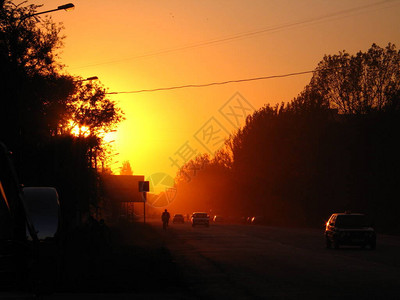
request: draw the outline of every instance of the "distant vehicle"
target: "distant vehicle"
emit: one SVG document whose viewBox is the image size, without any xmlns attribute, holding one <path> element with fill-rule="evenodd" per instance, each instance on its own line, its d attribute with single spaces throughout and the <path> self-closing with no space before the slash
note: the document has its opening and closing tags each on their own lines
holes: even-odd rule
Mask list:
<svg viewBox="0 0 400 300">
<path fill-rule="evenodd" d="M 243 216 L 244 217 L 240 217 L 239 222 L 243 224 L 246 224 L 247 222 L 247 217 Z"/>
<path fill-rule="evenodd" d="M 325 235 L 327 249 L 333 247 L 337 250 L 341 245 L 358 246 L 364 247 L 368 246 L 372 249 L 376 249 L 376 235 L 375 230 L 371 227 L 371 223 L 368 219 L 366 215 L 358 213 L 350 213 L 348 212 L 344 213 L 333 213 L 326 224 Z"/>
<path fill-rule="evenodd" d="M 192 228 L 193 227 L 195 227 L 197 225 L 204 225 L 207 227 L 209 227 L 209 219 L 210 219 L 208 214 L 204 212 L 194 212 L 191 217 Z"/>
<path fill-rule="evenodd" d="M 175 214 L 173 217 L 173 218 L 172 222 L 175 223 L 184 223 L 184 218 L 183 214 Z"/>
<path fill-rule="evenodd" d="M 255 216 L 251 218 L 251 224 L 255 225 L 259 225 L 264 224 L 264 218 L 261 216 Z"/>
<path fill-rule="evenodd" d="M 224 222 L 224 218 L 220 215 L 215 215 L 213 218 L 213 222 L 218 223 Z"/>
</svg>

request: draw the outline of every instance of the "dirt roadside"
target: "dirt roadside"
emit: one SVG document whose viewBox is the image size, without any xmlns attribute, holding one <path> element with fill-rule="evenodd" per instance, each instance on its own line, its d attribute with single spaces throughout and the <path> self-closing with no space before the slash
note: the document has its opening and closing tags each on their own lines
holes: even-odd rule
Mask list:
<svg viewBox="0 0 400 300">
<path fill-rule="evenodd" d="M 134 223 L 126 223 L 108 227 L 98 233 L 97 230 L 80 230 L 71 235 L 66 242 L 65 252 L 61 264 L 63 269 L 56 293 L 123 293 L 160 294 L 160 296 L 173 295 L 179 295 L 183 297 L 186 291 L 181 272 L 172 257 L 169 251 L 163 244 L 163 238 L 157 230 L 148 224 Z"/>
</svg>

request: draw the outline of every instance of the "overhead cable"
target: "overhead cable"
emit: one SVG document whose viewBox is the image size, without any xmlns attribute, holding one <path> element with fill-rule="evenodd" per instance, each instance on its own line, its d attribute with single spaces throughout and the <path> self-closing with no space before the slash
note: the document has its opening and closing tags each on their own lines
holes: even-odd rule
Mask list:
<svg viewBox="0 0 400 300">
<path fill-rule="evenodd" d="M 160 50 L 158 51 L 146 53 L 141 55 L 106 61 L 70 68 L 73 69 L 78 69 L 102 65 L 107 64 L 118 63 L 130 60 L 138 59 L 160 55 L 192 49 L 194 48 L 205 47 L 213 45 L 251 37 L 263 34 L 276 32 L 288 29 L 292 29 L 298 27 L 346 17 L 350 16 L 360 11 L 374 8 L 378 8 L 383 5 L 392 4 L 398 5 L 399 1 L 397 0 L 384 0 L 381 1 L 356 7 L 343 10 L 294 22 L 277 25 L 241 33 L 231 35 L 220 38 L 213 39 L 197 43 L 179 47 Z"/>
<path fill-rule="evenodd" d="M 218 82 L 214 82 L 202 84 L 192 84 L 176 86 L 158 88 L 150 89 L 146 89 L 129 91 L 113 92 L 109 92 L 105 94 L 130 94 L 137 93 L 152 92 L 172 90 L 188 88 L 199 88 L 212 86 L 219 85 L 223 85 L 232 83 L 236 83 L 252 81 L 263 80 L 278 78 L 282 78 L 286 77 L 302 75 L 312 73 L 317 71 L 315 70 L 311 71 L 305 71 L 285 74 L 277 75 L 265 76 L 257 77 L 242 79 L 224 81 Z"/>
</svg>

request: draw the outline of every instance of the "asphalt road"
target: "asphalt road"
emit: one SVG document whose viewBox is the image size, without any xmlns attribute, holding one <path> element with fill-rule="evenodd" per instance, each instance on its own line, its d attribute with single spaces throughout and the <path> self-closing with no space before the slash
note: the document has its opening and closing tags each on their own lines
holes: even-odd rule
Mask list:
<svg viewBox="0 0 400 300">
<path fill-rule="evenodd" d="M 220 299 L 400 299 L 400 237 L 378 236 L 376 250 L 361 249 L 356 247 L 346 247 L 336 250 L 325 248 L 323 229 L 294 229 L 247 225 L 212 224 L 209 228 L 203 227 L 192 228 L 189 224 L 171 224 L 167 231 L 162 233 L 165 245 L 171 252 L 176 262 L 181 269 L 191 296 L 195 298 Z M 160 223 L 156 222 L 152 224 L 162 231 Z"/>
<path fill-rule="evenodd" d="M 135 226 L 122 232 L 121 241 L 110 255 L 96 257 L 96 272 L 89 272 L 83 268 L 73 276 L 87 278 L 82 283 L 87 289 L 69 289 L 38 298 L 43 300 L 90 299 L 219 299 L 400 299 L 400 237 L 378 235 L 376 250 L 361 249 L 354 247 L 341 248 L 337 250 L 325 248 L 323 229 L 295 229 L 233 224 L 212 224 L 209 228 L 203 227 L 192 228 L 190 224 L 171 224 L 166 232 L 159 221 L 149 221 L 151 226 Z M 37 299 L 32 294 L 0 293 L 0 299 Z M 99 270 L 101 276 L 95 275 Z"/>
</svg>

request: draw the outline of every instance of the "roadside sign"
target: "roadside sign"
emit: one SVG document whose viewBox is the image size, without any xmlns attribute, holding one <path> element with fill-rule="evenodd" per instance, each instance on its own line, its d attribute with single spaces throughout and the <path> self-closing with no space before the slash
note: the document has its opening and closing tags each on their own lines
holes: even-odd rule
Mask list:
<svg viewBox="0 0 400 300">
<path fill-rule="evenodd" d="M 139 192 L 149 192 L 149 181 L 139 181 Z"/>
</svg>

